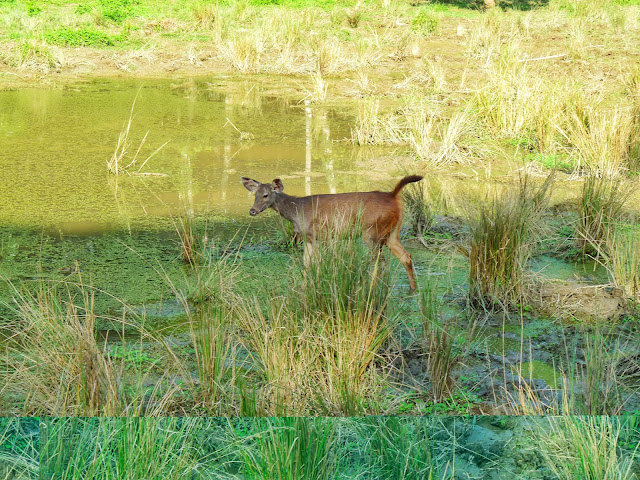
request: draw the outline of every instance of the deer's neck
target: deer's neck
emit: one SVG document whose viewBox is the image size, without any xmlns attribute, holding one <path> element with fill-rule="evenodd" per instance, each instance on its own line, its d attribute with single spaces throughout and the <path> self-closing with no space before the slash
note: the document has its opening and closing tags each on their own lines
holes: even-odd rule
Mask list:
<svg viewBox="0 0 640 480">
<path fill-rule="evenodd" d="M 278 193 L 272 206 L 272 208 L 278 212 L 281 216 L 297 225 L 302 209 L 302 198 L 290 196 L 284 193 Z"/>
</svg>

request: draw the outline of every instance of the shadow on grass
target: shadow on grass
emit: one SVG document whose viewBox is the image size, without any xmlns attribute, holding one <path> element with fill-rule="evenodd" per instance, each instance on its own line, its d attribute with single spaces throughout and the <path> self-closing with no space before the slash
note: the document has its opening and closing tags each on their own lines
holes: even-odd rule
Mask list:
<svg viewBox="0 0 640 480">
<path fill-rule="evenodd" d="M 521 10 L 526 11 L 546 6 L 547 6 L 550 0 L 495 0 L 496 6 L 505 9 Z M 432 3 L 444 5 L 450 5 L 462 8 L 480 10 L 484 8 L 484 0 L 438 0 Z M 427 2 L 418 0 L 413 3 L 419 5 Z"/>
</svg>

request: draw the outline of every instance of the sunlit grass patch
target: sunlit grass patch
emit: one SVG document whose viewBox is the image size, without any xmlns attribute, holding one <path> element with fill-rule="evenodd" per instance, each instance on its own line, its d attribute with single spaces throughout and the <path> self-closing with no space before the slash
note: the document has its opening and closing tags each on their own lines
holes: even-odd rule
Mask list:
<svg viewBox="0 0 640 480">
<path fill-rule="evenodd" d="M 630 299 L 640 301 L 640 228 L 638 223 L 630 225 L 615 225 L 608 234 L 601 249 L 603 254 L 603 262 L 610 275 L 613 284 L 617 287 L 623 290 L 625 295 Z"/>
<path fill-rule="evenodd" d="M 588 102 L 577 97 L 567 105 L 567 111 L 561 124 L 558 129 L 576 156 L 577 169 L 597 175 L 614 176 L 630 167 L 630 151 L 633 140 L 632 135 L 634 128 L 634 116 L 630 107 L 624 107 L 604 108 L 600 101 Z"/>
</svg>

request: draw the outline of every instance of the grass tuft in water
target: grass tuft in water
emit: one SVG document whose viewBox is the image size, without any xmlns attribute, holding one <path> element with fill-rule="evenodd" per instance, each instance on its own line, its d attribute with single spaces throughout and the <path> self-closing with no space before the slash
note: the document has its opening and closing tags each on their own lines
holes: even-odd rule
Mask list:
<svg viewBox="0 0 640 480">
<path fill-rule="evenodd" d="M 146 141 L 149 132 L 146 133 L 137 148 L 132 157 L 129 151 L 132 146 L 130 142 L 129 137 L 134 115 L 134 111 L 137 97 L 133 102 L 129 118 L 123 127 L 119 135 L 114 152 L 110 160 L 107 160 L 107 170 L 110 174 L 117 175 L 123 174 L 138 175 L 162 175 L 155 173 L 143 173 L 142 170 L 149 160 L 157 154 L 169 142 L 165 142 L 148 156 L 146 158 L 135 171 L 129 171 L 137 165 L 139 155 Z"/>
<path fill-rule="evenodd" d="M 523 296 L 524 270 L 527 262 L 531 255 L 533 246 L 539 237 L 542 212 L 548 200 L 554 176 L 550 175 L 541 186 L 535 187 L 527 176 L 521 177 L 517 189 L 487 200 L 480 207 L 478 214 L 469 216 L 471 236 L 469 247 L 465 251 L 470 263 L 469 282 L 469 298 L 472 305 L 490 310 L 500 306 L 504 308 L 512 308 L 522 301 Z"/>
<path fill-rule="evenodd" d="M 423 181 L 408 185 L 403 192 L 403 199 L 405 215 L 409 222 L 411 234 L 419 238 L 423 238 L 433 224 L 434 220 L 434 214 L 430 204 L 430 199 L 425 182 Z"/>
<path fill-rule="evenodd" d="M 640 302 L 640 228 L 637 224 L 627 225 L 621 225 L 619 224 L 613 227 L 613 232 L 608 235 L 605 241 L 604 251 L 601 256 L 604 257 L 603 263 L 608 272 L 614 286 L 623 290 L 626 297 Z"/>
<path fill-rule="evenodd" d="M 439 302 L 435 288 L 430 282 L 426 282 L 423 286 L 420 299 L 420 312 L 422 320 L 423 332 L 427 357 L 427 369 L 429 373 L 434 404 L 452 395 L 455 387 L 452 373 L 459 360 L 454 343 L 455 337 L 454 326 L 451 321 L 440 317 Z"/>
</svg>

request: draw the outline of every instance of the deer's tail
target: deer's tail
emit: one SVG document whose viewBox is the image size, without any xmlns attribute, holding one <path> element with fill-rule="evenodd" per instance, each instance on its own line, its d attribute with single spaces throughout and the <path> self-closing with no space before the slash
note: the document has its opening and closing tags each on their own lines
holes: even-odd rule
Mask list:
<svg viewBox="0 0 640 480">
<path fill-rule="evenodd" d="M 400 180 L 394 189 L 391 193 L 394 197 L 403 189 L 405 185 L 422 180 L 423 176 L 416 175 L 412 175 L 403 178 Z"/>
</svg>

